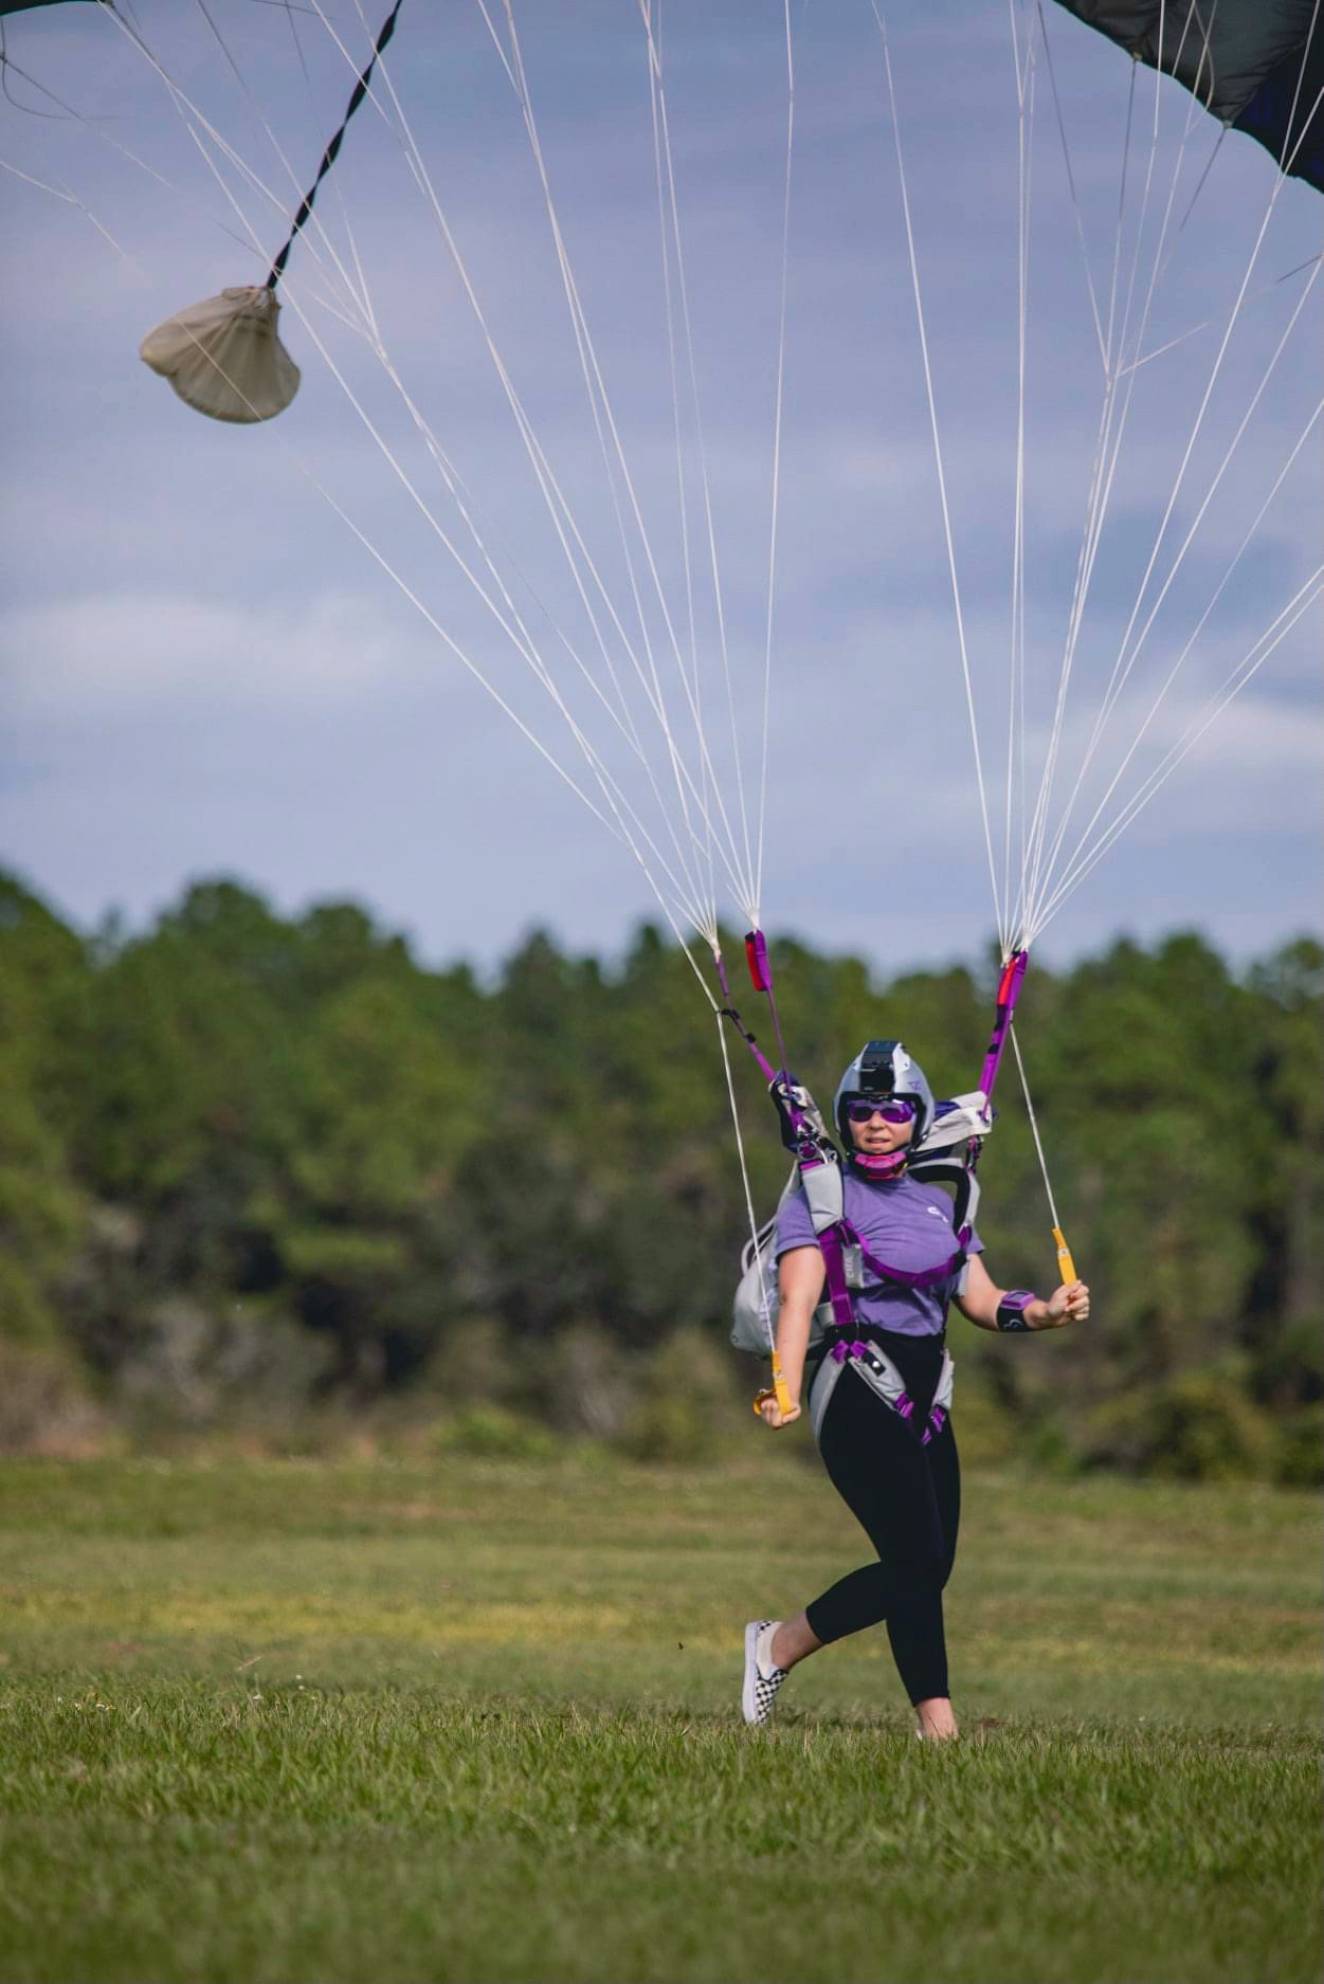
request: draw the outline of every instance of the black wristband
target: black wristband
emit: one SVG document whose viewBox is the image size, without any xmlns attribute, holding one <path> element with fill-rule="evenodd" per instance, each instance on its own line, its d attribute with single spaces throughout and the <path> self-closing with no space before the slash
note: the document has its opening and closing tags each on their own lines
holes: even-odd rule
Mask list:
<svg viewBox="0 0 1324 1984">
<path fill-rule="evenodd" d="M 1031 1303 L 1038 1299 L 1032 1290 L 1005 1290 L 996 1312 L 996 1326 L 999 1332 L 1028 1332 L 1031 1328 L 1025 1313 Z"/>
</svg>

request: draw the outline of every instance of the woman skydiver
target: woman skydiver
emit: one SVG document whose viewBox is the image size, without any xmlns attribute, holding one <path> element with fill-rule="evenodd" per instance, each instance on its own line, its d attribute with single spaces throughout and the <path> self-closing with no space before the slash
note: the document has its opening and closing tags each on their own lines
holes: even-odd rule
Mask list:
<svg viewBox="0 0 1324 1984">
<path fill-rule="evenodd" d="M 1089 1288 L 1081 1281 L 1063 1283 L 1049 1299 L 996 1287 L 980 1258 L 983 1242 L 963 1228 L 952 1251 L 953 1204 L 941 1187 L 908 1176 L 910 1145 L 920 1146 L 934 1124 L 935 1100 L 922 1071 L 899 1043 L 870 1043 L 847 1069 L 836 1093 L 834 1116 L 846 1157 L 843 1216 L 863 1263 L 849 1329 L 834 1321 L 811 1343 L 811 1325 L 824 1294 L 827 1266 L 802 1185 L 783 1200 L 775 1240 L 780 1298 L 775 1339 L 791 1408 L 784 1413 L 774 1394 L 763 1395 L 757 1409 L 768 1428 L 778 1430 L 800 1418 L 804 1377 L 815 1434 L 828 1475 L 869 1536 L 878 1558 L 841 1579 L 790 1620 L 753 1620 L 746 1628 L 742 1711 L 747 1724 L 765 1722 L 789 1670 L 825 1645 L 885 1620 L 897 1669 L 918 1717 L 918 1735 L 940 1741 L 958 1734 L 949 1693 L 942 1596 L 956 1552 L 960 1496 L 958 1453 L 949 1413 L 951 1363 L 945 1351 L 946 1310 L 952 1300 L 977 1327 L 1008 1332 L 1057 1328 L 1089 1316 Z"/>
</svg>

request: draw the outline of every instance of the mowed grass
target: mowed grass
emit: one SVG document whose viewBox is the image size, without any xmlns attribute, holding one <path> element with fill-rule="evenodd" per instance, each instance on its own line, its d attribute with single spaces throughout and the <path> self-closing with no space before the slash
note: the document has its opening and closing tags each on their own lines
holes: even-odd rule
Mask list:
<svg viewBox="0 0 1324 1984">
<path fill-rule="evenodd" d="M 0 1585 L 4 1594 L 0 1979 L 18 1980 L 472 1980 L 1102 1980 L 1314 1980 L 1320 1968 L 1316 1763 L 1320 1682 L 1318 1524 L 1313 1500 L 1283 1493 L 972 1475 L 949 1617 L 962 1743 L 941 1750 L 916 1743 L 881 1631 L 834 1648 L 792 1677 L 773 1729 L 744 1731 L 736 1707 L 741 1628 L 749 1615 L 789 1611 L 867 1553 L 823 1478 L 784 1447 L 719 1470 L 642 1469 L 581 1454 L 556 1463 L 32 1463 L 0 1467 Z"/>
</svg>

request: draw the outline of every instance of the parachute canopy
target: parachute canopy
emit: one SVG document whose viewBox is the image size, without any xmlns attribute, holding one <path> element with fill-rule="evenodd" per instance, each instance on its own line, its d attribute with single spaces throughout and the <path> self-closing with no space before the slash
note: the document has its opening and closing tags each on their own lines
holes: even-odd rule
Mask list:
<svg viewBox="0 0 1324 1984">
<path fill-rule="evenodd" d="M 1315 0 L 1170 0 L 1058 0 L 1069 12 L 1119 45 L 1135 59 L 1174 77 L 1225 125 L 1251 135 L 1275 156 L 1281 168 L 1324 191 L 1324 11 Z"/>
</svg>

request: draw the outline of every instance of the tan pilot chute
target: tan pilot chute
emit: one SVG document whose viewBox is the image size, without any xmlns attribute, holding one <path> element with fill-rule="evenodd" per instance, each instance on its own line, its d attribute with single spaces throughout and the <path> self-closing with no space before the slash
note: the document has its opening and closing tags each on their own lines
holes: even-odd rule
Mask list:
<svg viewBox="0 0 1324 1984">
<path fill-rule="evenodd" d="M 212 418 L 237 424 L 268 420 L 289 405 L 298 390 L 301 374 L 276 334 L 280 307 L 272 287 L 247 286 L 227 289 L 172 316 L 153 329 L 140 345 L 140 356 L 189 405 Z"/>
</svg>

